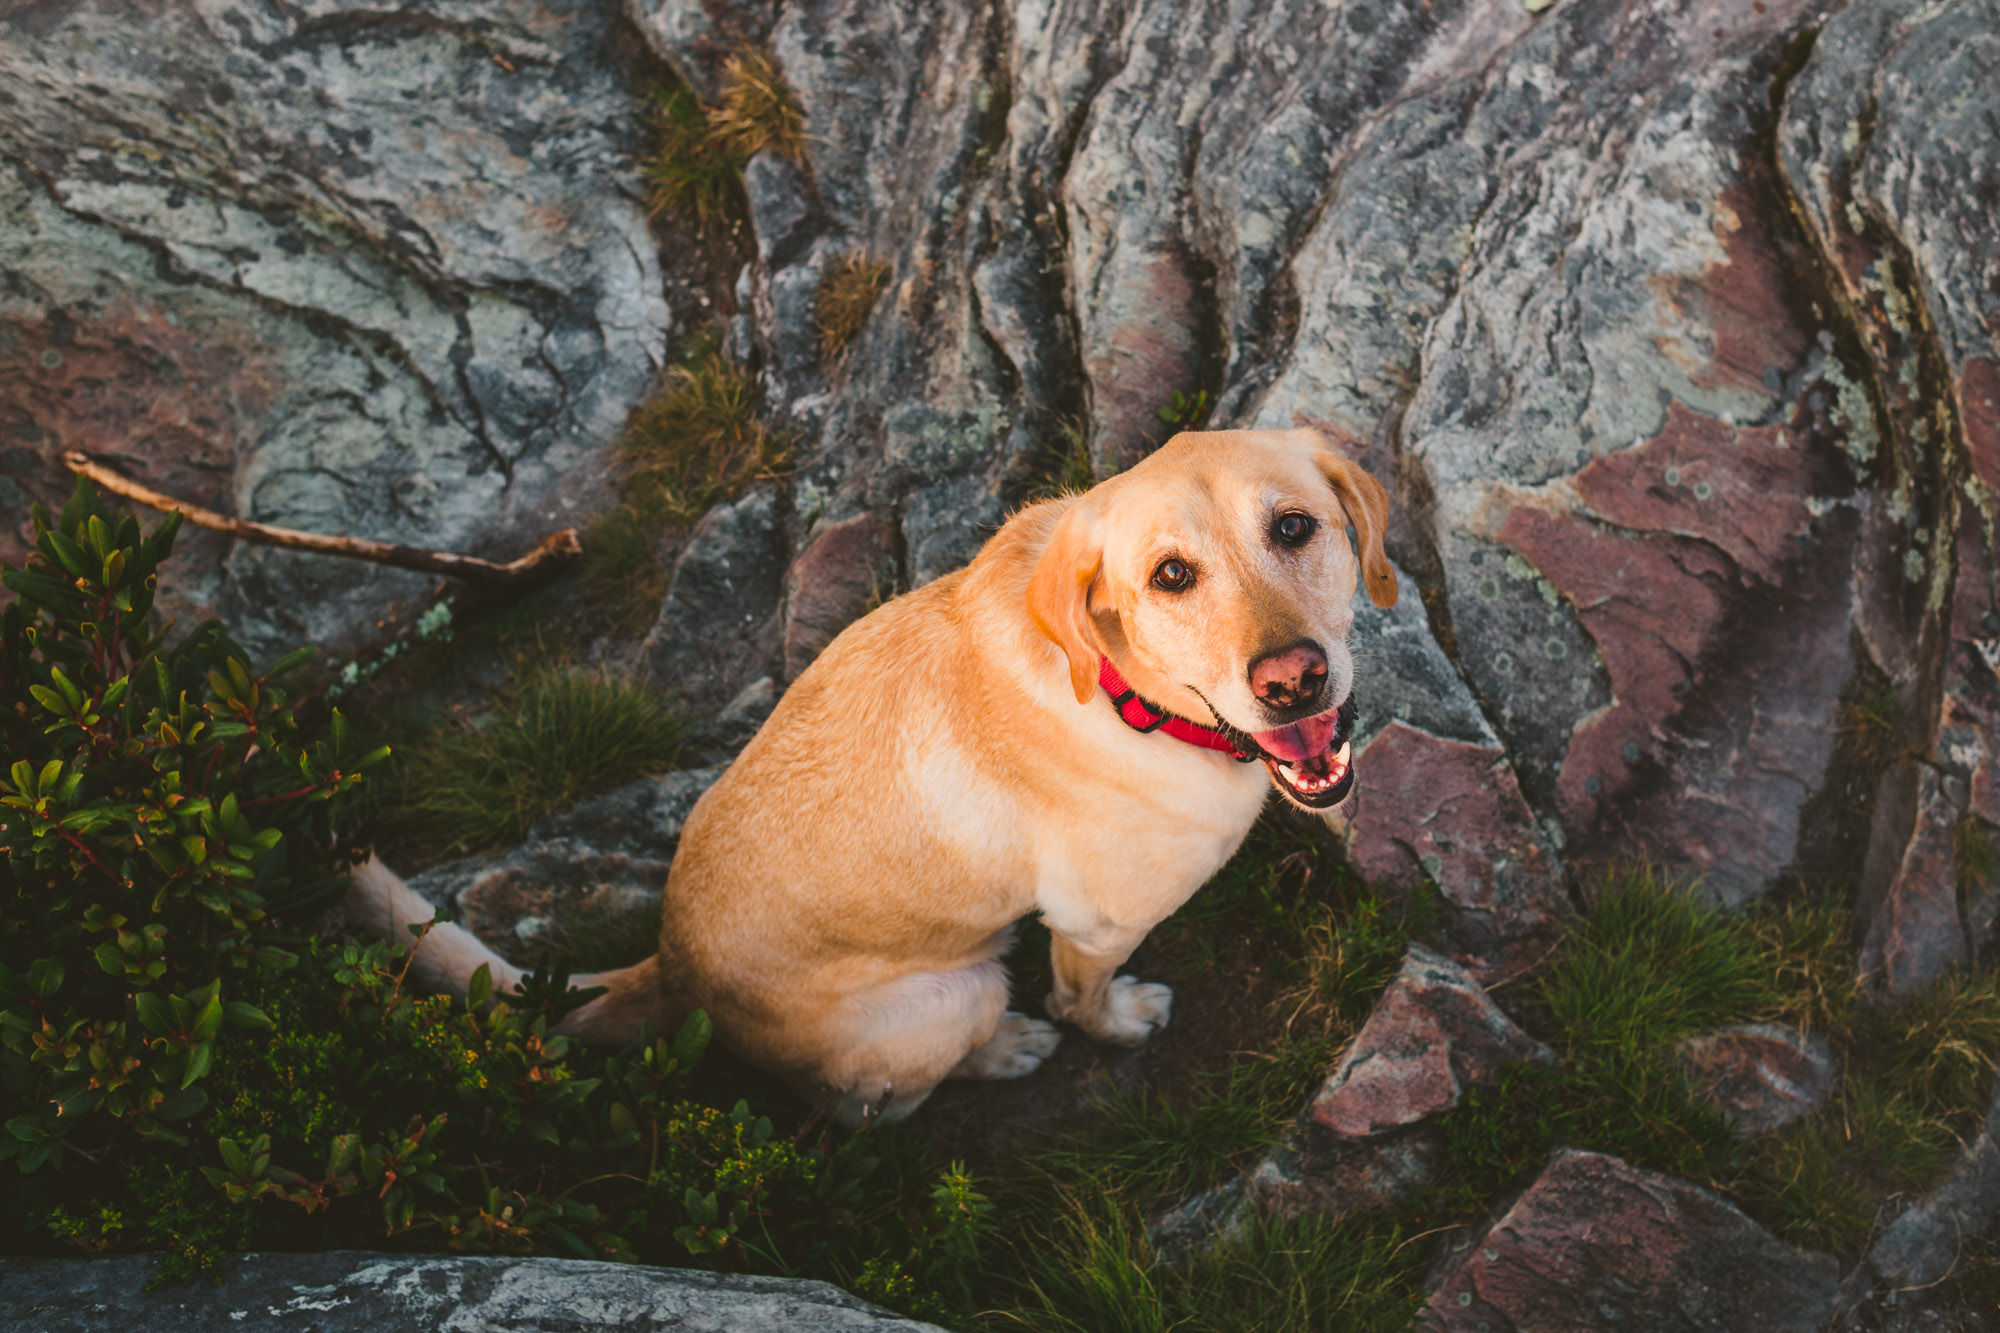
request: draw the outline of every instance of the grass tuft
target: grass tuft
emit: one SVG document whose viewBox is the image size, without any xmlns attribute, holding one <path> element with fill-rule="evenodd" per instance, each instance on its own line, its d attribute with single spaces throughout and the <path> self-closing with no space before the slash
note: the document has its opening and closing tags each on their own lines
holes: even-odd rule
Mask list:
<svg viewBox="0 0 2000 1333">
<path fill-rule="evenodd" d="M 655 509 L 674 520 L 692 521 L 712 506 L 733 497 L 755 481 L 773 475 L 785 462 L 788 450 L 783 436 L 766 428 L 756 414 L 754 385 L 745 371 L 720 352 L 711 352 L 701 361 L 669 371 L 666 390 L 632 415 L 620 448 L 634 467 L 627 482 L 628 503 Z"/>
<path fill-rule="evenodd" d="M 839 355 L 862 329 L 888 281 L 889 265 L 858 252 L 850 252 L 835 260 L 824 276 L 818 289 L 814 319 L 823 355 L 830 359 Z"/>
<path fill-rule="evenodd" d="M 1474 1090 L 1443 1120 L 1450 1168 L 1439 1200 L 1455 1212 L 1471 1213 L 1541 1168 L 1552 1148 L 1563 1146 L 1608 1151 L 1637 1165 L 1716 1185 L 1735 1174 L 1741 1157 L 1735 1133 L 1700 1100 L 1674 1056 L 1679 1039 L 1773 1010 L 1780 1001 L 1768 978 L 1763 943 L 1746 918 L 1729 916 L 1647 868 L 1610 877 L 1592 897 L 1559 956 L 1531 983 L 1523 1008 L 1544 1020 L 1540 1025 L 1559 1056 L 1557 1065 L 1525 1064 L 1509 1067 L 1494 1084 Z"/>
<path fill-rule="evenodd" d="M 1623 1059 L 1643 1058 L 1686 1035 L 1719 1026 L 1772 1006 L 1777 999 L 1766 978 L 1762 948 L 1745 922 L 1701 901 L 1690 891 L 1672 886 L 1648 868 L 1613 877 L 1598 891 L 1563 954 L 1544 976 L 1539 995 L 1550 1015 L 1553 1030 L 1563 1034 L 1570 1048 L 1585 1053 L 1615 1053 Z"/>
<path fill-rule="evenodd" d="M 1897 1194 L 1917 1190 L 1935 1181 L 1950 1165 L 1959 1144 L 1944 1122 L 1867 1074 L 1850 1073 L 1821 1113 L 1791 1123 L 1757 1144 L 1746 1173 L 1735 1187 L 1737 1193 L 1773 1230 L 1794 1243 L 1853 1257 L 1865 1247 L 1886 1200 Z"/>
<path fill-rule="evenodd" d="M 803 159 L 805 147 L 804 113 L 775 63 L 760 51 L 743 51 L 729 57 L 724 67 L 721 103 L 708 114 L 710 142 L 720 151 L 744 161 L 760 152 L 769 151 L 797 162 Z"/>
<path fill-rule="evenodd" d="M 655 97 L 654 126 L 656 138 L 653 150 L 641 163 L 641 173 L 649 188 L 649 210 L 655 215 L 667 213 L 708 229 L 730 218 L 741 206 L 740 172 L 747 158 L 714 136 L 709 113 L 686 87 L 677 85 L 660 90 Z"/>
<path fill-rule="evenodd" d="M 439 855 L 497 849 L 519 842 L 534 822 L 577 801 L 612 790 L 643 775 L 669 770 L 682 761 L 685 725 L 678 711 L 651 689 L 600 670 L 545 665 L 529 671 L 492 713 L 477 723 L 436 731 L 415 740 L 401 756 L 394 801 L 385 811 L 385 821 L 399 840 L 425 842 Z"/>
<path fill-rule="evenodd" d="M 1329 1225 L 1319 1218 L 1269 1222 L 1181 1268 L 1155 1263 L 1139 1212 L 1101 1194 L 1078 1191 L 1066 1197 L 1064 1209 L 1036 1240 L 1043 1259 L 1028 1285 L 1028 1300 L 1012 1316 L 1026 1327 L 1058 1333 L 1167 1333 L 1171 1330 L 1254 1329 L 1262 1333 L 1301 1333 L 1329 1329 L 1355 1331 L 1406 1329 L 1419 1306 L 1426 1249 L 1396 1220 L 1376 1217 L 1350 1218 Z"/>
<path fill-rule="evenodd" d="M 1991 1089 L 2000 1053 L 2000 983 L 1990 974 L 1952 973 L 1889 1011 L 1870 1014 L 1864 1024 L 1870 1031 L 1869 1050 L 1878 1054 L 1881 1077 L 1889 1089 L 1931 1114 L 1950 1117 L 1978 1104 Z"/>
<path fill-rule="evenodd" d="M 1768 1010 L 1756 1016 L 1844 1042 L 1850 1036 L 1862 988 L 1852 941 L 1852 916 L 1845 904 L 1795 901 L 1779 906 L 1763 906 L 1748 922 L 1762 950 L 1761 967 L 1773 997 Z"/>
<path fill-rule="evenodd" d="M 1864 765 L 1877 767 L 1894 757 L 1897 749 L 1896 737 L 1902 711 L 1893 688 L 1881 687 L 1841 703 L 1837 712 L 1836 733 L 1849 737 L 1857 756 Z"/>
<path fill-rule="evenodd" d="M 1088 491 L 1097 481 L 1094 465 L 1081 425 L 1071 423 L 1064 428 L 1064 444 L 1060 449 L 1051 451 L 1046 477 L 1026 496 L 1030 503 Z"/>
<path fill-rule="evenodd" d="M 1977 816 L 1969 814 L 1962 818 L 1954 831 L 1954 861 L 1957 884 L 1961 894 L 1969 894 L 1985 888 L 2000 874 L 2000 849 L 1995 846 L 1992 827 Z"/>
<path fill-rule="evenodd" d="M 767 428 L 756 414 L 754 387 L 747 373 L 707 342 L 686 363 L 668 372 L 665 391 L 632 414 L 619 449 L 629 469 L 621 484 L 619 504 L 595 522 L 586 536 L 580 577 L 586 599 L 617 629 L 635 633 L 657 614 L 669 576 L 658 555 L 668 528 L 691 523 L 715 504 L 732 498 L 755 481 L 778 473 L 790 456 L 786 437 Z"/>
</svg>

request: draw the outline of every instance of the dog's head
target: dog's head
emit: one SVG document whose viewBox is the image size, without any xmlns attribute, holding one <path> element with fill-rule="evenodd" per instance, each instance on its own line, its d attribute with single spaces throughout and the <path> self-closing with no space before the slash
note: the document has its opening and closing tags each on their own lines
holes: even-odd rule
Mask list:
<svg viewBox="0 0 2000 1333">
<path fill-rule="evenodd" d="M 1399 587 L 1382 547 L 1389 503 L 1381 484 L 1310 430 L 1182 433 L 1131 469 L 1074 500 L 1058 522 L 1030 582 L 1027 607 L 1036 624 L 1065 654 L 1076 699 L 1088 704 L 1097 690 L 1102 653 L 1146 700 L 1197 721 L 1217 723 L 1255 739 L 1278 791 L 1300 806 L 1320 810 L 1340 802 L 1352 786 L 1348 747 L 1354 667 L 1347 643 L 1358 576 L 1378 606 L 1393 606 Z M 1359 556 L 1346 537 L 1351 524 L 1358 538 Z"/>
</svg>

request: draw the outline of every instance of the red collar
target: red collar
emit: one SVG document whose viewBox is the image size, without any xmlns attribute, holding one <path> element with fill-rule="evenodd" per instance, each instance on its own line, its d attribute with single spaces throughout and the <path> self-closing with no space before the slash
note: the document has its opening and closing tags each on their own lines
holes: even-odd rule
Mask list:
<svg viewBox="0 0 2000 1333">
<path fill-rule="evenodd" d="M 1240 762 L 1252 762 L 1257 756 L 1245 752 L 1222 731 L 1203 726 L 1182 717 L 1165 712 L 1141 698 L 1106 657 L 1100 656 L 1099 682 L 1122 720 L 1130 727 L 1141 732 L 1161 731 L 1176 739 L 1201 748 L 1227 753 Z"/>
</svg>

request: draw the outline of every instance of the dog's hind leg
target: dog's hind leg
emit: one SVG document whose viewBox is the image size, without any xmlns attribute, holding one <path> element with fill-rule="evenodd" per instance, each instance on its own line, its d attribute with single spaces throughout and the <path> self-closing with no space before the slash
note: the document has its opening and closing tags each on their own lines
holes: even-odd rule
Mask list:
<svg viewBox="0 0 2000 1333">
<path fill-rule="evenodd" d="M 987 961 L 946 972 L 915 973 L 845 999 L 821 1029 L 831 1049 L 816 1069 L 821 1084 L 841 1091 L 834 1117 L 849 1126 L 878 1119 L 892 1121 L 907 1117 L 946 1077 L 1015 1078 L 1032 1071 L 1054 1048 L 1060 1036 L 1051 1025 L 1006 1012 L 1007 976 L 999 961 Z"/>
</svg>

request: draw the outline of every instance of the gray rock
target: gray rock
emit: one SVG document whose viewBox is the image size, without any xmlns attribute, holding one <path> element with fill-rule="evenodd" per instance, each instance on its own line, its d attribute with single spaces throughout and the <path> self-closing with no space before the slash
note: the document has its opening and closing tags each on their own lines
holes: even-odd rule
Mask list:
<svg viewBox="0 0 2000 1333">
<path fill-rule="evenodd" d="M 1913 1202 L 1885 1226 L 1867 1251 L 1866 1262 L 1884 1302 L 1889 1307 L 1921 1304 L 1924 1289 L 1934 1286 L 1952 1272 L 1968 1242 L 1991 1228 L 2000 1209 L 2000 1091 L 1996 1095 L 1980 1129 L 1965 1146 L 1953 1171 L 1935 1190 Z"/>
<path fill-rule="evenodd" d="M 1678 1054 L 1704 1100 L 1747 1137 L 1767 1133 L 1801 1116 L 1813 1113 L 1826 1103 L 1838 1071 L 1830 1044 L 1822 1037 L 1774 1024 L 1751 1024 L 1691 1037 L 1680 1044 Z"/>
<path fill-rule="evenodd" d="M 442 0 L 368 6 L 325 0 L 276 7 L 226 2 L 135 11 L 119 3 L 9 9 L 0 27 L 0 397 L 8 514 L 0 554 L 18 560 L 28 498 L 62 499 L 69 475 L 54 461 L 64 448 L 103 454 L 157 489 L 234 514 L 295 528 L 511 557 L 605 501 L 611 440 L 661 368 L 669 325 L 658 258 L 633 166 L 645 129 L 644 93 L 624 74 L 609 6 L 542 7 Z M 168 581 L 168 612 L 197 620 L 215 614 L 267 659 L 304 641 L 346 646 L 373 638 L 384 616 L 427 605 L 431 579 L 375 566 L 200 537 L 189 537 Z"/>
<path fill-rule="evenodd" d="M 1866 932 L 1865 965 L 1891 1001 L 1907 996 L 1985 949 L 1992 925 L 1992 889 L 1958 861 L 1967 835 L 1984 842 L 1999 825 L 2000 627 L 1990 520 L 2000 488 L 2000 227 L 1992 201 L 2000 197 L 2000 126 L 1990 110 L 2000 49 L 2000 5 L 1970 0 L 1913 10 L 1890 0 L 1858 0 L 1828 20 L 1786 100 L 1776 143 L 1784 181 L 1807 219 L 1836 298 L 1852 315 L 1861 372 L 1828 409 L 1855 418 L 1854 465 L 1882 476 L 1880 510 L 1871 515 L 1874 554 L 1856 568 L 1856 627 L 1894 692 L 1899 724 L 1889 742 L 1922 762 L 1892 766 L 1883 779 L 1856 908 Z"/>
<path fill-rule="evenodd" d="M 145 1290 L 156 1262 L 145 1254 L 92 1260 L 0 1258 L 0 1287 L 7 1292 L 0 1327 L 6 1333 L 100 1333 L 108 1329 L 143 1329 L 150 1333 L 206 1333 L 221 1328 L 257 1333 L 528 1333 L 557 1329 L 586 1333 L 778 1333 L 888 1329 L 919 1333 L 934 1326 L 897 1317 L 825 1283 L 550 1258 L 440 1257 L 331 1252 L 314 1254 L 246 1254 L 232 1259 L 222 1284 Z"/>
<path fill-rule="evenodd" d="M 713 711 L 748 684 L 763 676 L 780 674 L 782 646 L 780 610 L 789 555 L 776 488 L 764 484 L 712 510 L 700 520 L 676 563 L 660 615 L 641 648 L 641 662 L 657 686 L 677 696 L 697 711 Z"/>
<path fill-rule="evenodd" d="M 547 948 L 588 940 L 628 945 L 639 953 L 659 928 L 662 894 L 682 827 L 699 798 L 721 774 L 721 768 L 705 768 L 645 779 L 536 822 L 523 844 L 497 858 L 466 858 L 411 877 L 408 884 L 431 903 L 455 909 L 459 921 L 497 952 L 525 967 Z"/>
<path fill-rule="evenodd" d="M 1482 1237 L 1465 1242 L 1438 1278 L 1417 1326 L 1440 1333 L 1498 1333 L 1615 1328 L 1642 1333 L 1820 1333 L 1835 1312 L 1841 1285 L 1839 1266 L 1832 1257 L 1796 1250 L 1705 1189 L 1594 1153 L 1559 1151 L 1542 1174 Z"/>
</svg>

